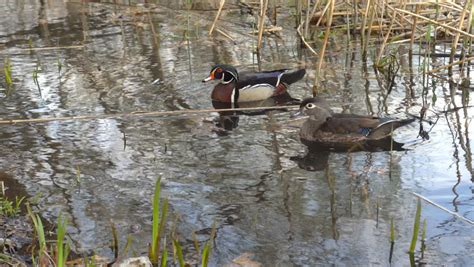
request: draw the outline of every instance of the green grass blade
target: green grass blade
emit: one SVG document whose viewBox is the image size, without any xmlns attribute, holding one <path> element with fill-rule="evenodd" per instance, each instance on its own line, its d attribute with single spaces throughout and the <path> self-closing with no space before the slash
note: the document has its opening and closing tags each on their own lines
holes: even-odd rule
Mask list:
<svg viewBox="0 0 474 267">
<path fill-rule="evenodd" d="M 129 249 L 132 243 L 132 235 L 129 234 L 127 237 L 127 241 L 122 253 L 123 255 L 127 255 Z"/>
<path fill-rule="evenodd" d="M 156 263 L 158 260 L 158 254 L 156 250 L 158 245 L 159 239 L 158 237 L 159 233 L 159 223 L 160 217 L 159 219 L 160 209 L 160 199 L 161 181 L 161 177 L 158 177 L 157 181 L 156 181 L 154 194 L 153 201 L 153 206 L 152 233 L 152 239 L 150 253 L 150 258 L 153 263 Z"/>
<path fill-rule="evenodd" d="M 167 265 L 168 250 L 167 252 L 166 238 L 164 241 L 163 251 L 162 252 L 161 258 L 161 262 L 160 266 L 162 267 L 166 267 Z"/>
<path fill-rule="evenodd" d="M 210 253 L 211 255 L 212 247 L 212 243 L 214 240 L 216 233 L 216 223 L 214 222 L 212 226 L 212 228 L 210 238 L 206 243 L 203 249 L 201 259 L 202 257 L 202 267 L 206 267 L 208 265 L 209 257 Z"/>
<path fill-rule="evenodd" d="M 62 219 L 61 214 L 58 218 L 57 227 L 57 240 L 56 244 L 57 254 L 56 263 L 58 267 L 62 267 L 65 266 L 67 255 L 66 249 L 64 245 L 64 237 L 65 237 L 67 221 Z"/>
<path fill-rule="evenodd" d="M 207 241 L 203 248 L 202 255 L 202 267 L 207 267 L 208 263 L 210 248 L 210 241 Z"/>
<path fill-rule="evenodd" d="M 178 241 L 179 240 L 173 239 L 173 246 L 174 246 L 176 251 L 177 257 L 179 264 L 180 267 L 184 267 L 185 265 L 185 263 L 183 255 L 182 249 Z"/>
<path fill-rule="evenodd" d="M 393 218 L 391 218 L 390 231 L 390 242 L 394 243 L 395 239 L 395 234 L 394 227 Z"/>
<path fill-rule="evenodd" d="M 201 250 L 200 249 L 199 243 L 196 236 L 196 234 L 193 230 L 192 234 L 193 242 L 196 252 L 199 254 Z"/>
<path fill-rule="evenodd" d="M 421 240 L 424 241 L 426 236 L 426 234 L 427 222 L 425 218 L 423 222 L 422 235 Z"/>
<path fill-rule="evenodd" d="M 414 226 L 411 244 L 410 245 L 409 252 L 410 254 L 414 254 L 418 236 L 419 232 L 420 225 L 421 211 L 421 202 L 419 198 L 418 198 L 417 202 L 417 206 L 415 218 Z"/>
<path fill-rule="evenodd" d="M 167 216 L 168 206 L 169 202 L 168 199 L 164 199 L 163 201 L 162 212 L 160 221 L 159 226 L 158 236 L 162 236 L 164 229 L 166 225 L 166 220 Z"/>
<path fill-rule="evenodd" d="M 36 217 L 38 224 L 37 232 L 40 244 L 40 251 L 45 251 L 46 245 L 46 241 L 44 232 L 44 228 L 40 217 L 38 216 L 40 215 L 36 215 Z"/>
</svg>

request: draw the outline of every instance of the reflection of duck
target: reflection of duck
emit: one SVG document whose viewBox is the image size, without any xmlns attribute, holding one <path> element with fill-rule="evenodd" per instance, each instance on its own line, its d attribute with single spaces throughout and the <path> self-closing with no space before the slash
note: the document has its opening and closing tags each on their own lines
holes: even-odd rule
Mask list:
<svg viewBox="0 0 474 267">
<path fill-rule="evenodd" d="M 328 165 L 328 161 L 330 152 L 326 149 L 327 150 L 324 149 L 320 150 L 309 150 L 306 155 L 302 156 L 304 157 L 298 156 L 290 157 L 290 160 L 295 161 L 301 169 L 303 169 L 309 171 L 320 171 L 326 169 Z"/>
<path fill-rule="evenodd" d="M 261 115 L 273 109 L 258 110 L 250 111 L 218 111 L 219 109 L 242 108 L 248 108 L 269 107 L 285 105 L 298 105 L 301 101 L 293 98 L 286 92 L 279 95 L 271 98 L 259 101 L 236 103 L 234 104 L 227 102 L 212 101 L 212 105 L 219 113 L 219 118 L 216 124 L 217 127 L 222 128 L 226 130 L 231 130 L 237 128 L 239 120 L 239 115 L 246 115 L 248 116 Z"/>
<path fill-rule="evenodd" d="M 299 114 L 310 116 L 304 123 L 300 131 L 300 138 L 303 144 L 307 145 L 311 149 L 329 149 L 339 151 L 352 151 L 365 150 L 369 151 L 390 150 L 403 150 L 403 144 L 394 141 L 391 136 L 393 131 L 398 128 L 414 121 L 414 119 L 403 119 L 383 118 L 351 114 L 334 113 L 322 99 L 316 97 L 305 99 L 301 104 Z"/>
<path fill-rule="evenodd" d="M 219 80 L 219 83 L 214 88 L 211 95 L 212 100 L 225 103 L 234 103 L 251 102 L 263 100 L 286 93 L 285 92 L 289 85 L 303 78 L 305 74 L 305 69 L 300 69 L 292 72 L 285 69 L 261 72 L 247 73 L 242 73 L 240 77 L 237 71 L 233 66 L 222 64 L 218 64 L 211 69 L 210 76 L 202 81 L 205 82 L 212 80 Z"/>
</svg>

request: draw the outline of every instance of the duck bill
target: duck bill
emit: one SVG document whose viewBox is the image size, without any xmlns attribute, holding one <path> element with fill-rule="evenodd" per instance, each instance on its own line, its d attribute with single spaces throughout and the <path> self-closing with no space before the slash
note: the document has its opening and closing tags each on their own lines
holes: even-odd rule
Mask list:
<svg viewBox="0 0 474 267">
<path fill-rule="evenodd" d="M 202 80 L 203 83 L 207 82 L 214 79 L 214 77 L 210 76 Z"/>
<path fill-rule="evenodd" d="M 214 74 L 214 72 L 212 72 L 209 77 L 206 78 L 201 81 L 204 83 L 215 79 Z"/>
<path fill-rule="evenodd" d="M 299 118 L 306 117 L 306 116 L 303 111 L 303 109 L 301 109 L 295 112 L 290 114 L 290 118 L 293 119 Z"/>
</svg>

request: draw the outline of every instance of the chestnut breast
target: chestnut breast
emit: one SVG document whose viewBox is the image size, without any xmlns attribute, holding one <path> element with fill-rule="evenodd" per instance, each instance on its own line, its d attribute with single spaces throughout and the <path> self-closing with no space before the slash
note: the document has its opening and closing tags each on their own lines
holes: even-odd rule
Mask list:
<svg viewBox="0 0 474 267">
<path fill-rule="evenodd" d="M 216 85 L 213 90 L 211 95 L 211 99 L 215 101 L 224 102 L 232 102 L 232 96 L 235 85 L 234 83 L 224 84 L 219 83 L 221 84 Z"/>
</svg>

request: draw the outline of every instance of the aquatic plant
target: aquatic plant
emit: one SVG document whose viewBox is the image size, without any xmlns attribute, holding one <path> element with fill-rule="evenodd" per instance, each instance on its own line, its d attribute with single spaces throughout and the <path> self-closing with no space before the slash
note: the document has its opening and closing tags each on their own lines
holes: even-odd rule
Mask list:
<svg viewBox="0 0 474 267">
<path fill-rule="evenodd" d="M 3 67 L 7 89 L 10 89 L 13 85 L 12 75 L 11 68 L 11 62 L 9 58 L 7 56 L 4 61 L 4 65 Z"/>
<path fill-rule="evenodd" d="M 153 210 L 152 214 L 153 218 L 152 223 L 152 237 L 151 246 L 149 250 L 149 254 L 150 260 L 154 263 L 158 263 L 160 252 L 160 237 L 162 236 L 166 222 L 166 219 L 168 207 L 168 200 L 164 199 L 162 207 L 161 219 L 160 216 L 160 198 L 161 182 L 161 178 L 158 178 L 156 182 L 153 200 Z"/>
<path fill-rule="evenodd" d="M 16 196 L 15 198 L 15 202 L 10 200 L 4 196 L 0 197 L 0 215 L 10 216 L 14 216 L 18 214 L 21 210 L 20 207 L 25 197 L 18 198 L 20 197 Z"/>
<path fill-rule="evenodd" d="M 41 99 L 42 97 L 42 93 L 40 85 L 38 79 L 38 74 L 41 70 L 40 64 L 38 63 L 33 71 L 33 73 L 32 75 L 34 84 L 37 86 L 40 97 Z"/>
<path fill-rule="evenodd" d="M 423 225 L 421 239 L 421 258 L 423 258 L 426 247 L 425 240 L 426 242 L 426 238 L 427 222 L 425 218 L 423 221 Z"/>
<path fill-rule="evenodd" d="M 28 203 L 27 202 L 26 208 L 27 206 L 27 211 L 33 223 L 35 232 L 35 238 L 36 238 L 38 242 L 39 248 L 35 254 L 34 246 L 32 252 L 32 257 L 33 265 L 37 265 L 37 264 L 41 266 L 47 265 L 50 261 L 50 257 L 47 251 L 45 233 L 42 221 L 38 214 L 33 213 Z M 36 262 L 36 259 L 38 259 L 38 262 Z M 36 258 L 35 256 L 36 253 Z"/>
<path fill-rule="evenodd" d="M 420 199 L 417 199 L 417 207 L 415 217 L 414 225 L 411 243 L 410 244 L 409 253 L 413 255 L 414 254 L 418 236 L 419 232 L 420 225 L 421 211 L 421 203 Z"/>
<path fill-rule="evenodd" d="M 61 214 L 58 218 L 57 225 L 57 229 L 56 236 L 57 234 L 56 249 L 56 265 L 57 267 L 61 267 L 66 266 L 66 261 L 70 251 L 70 246 L 68 242 L 64 243 L 64 240 L 66 232 L 67 220 L 62 218 Z"/>
<path fill-rule="evenodd" d="M 394 246 L 395 242 L 395 232 L 394 227 L 393 216 L 390 221 L 390 246 L 389 259 L 389 263 L 391 263 L 392 259 Z"/>
<path fill-rule="evenodd" d="M 173 239 L 173 253 L 174 257 L 172 258 L 176 259 L 177 257 L 178 262 L 180 267 L 184 267 L 185 265 L 184 257 L 183 255 L 182 248 L 177 239 Z"/>
</svg>

